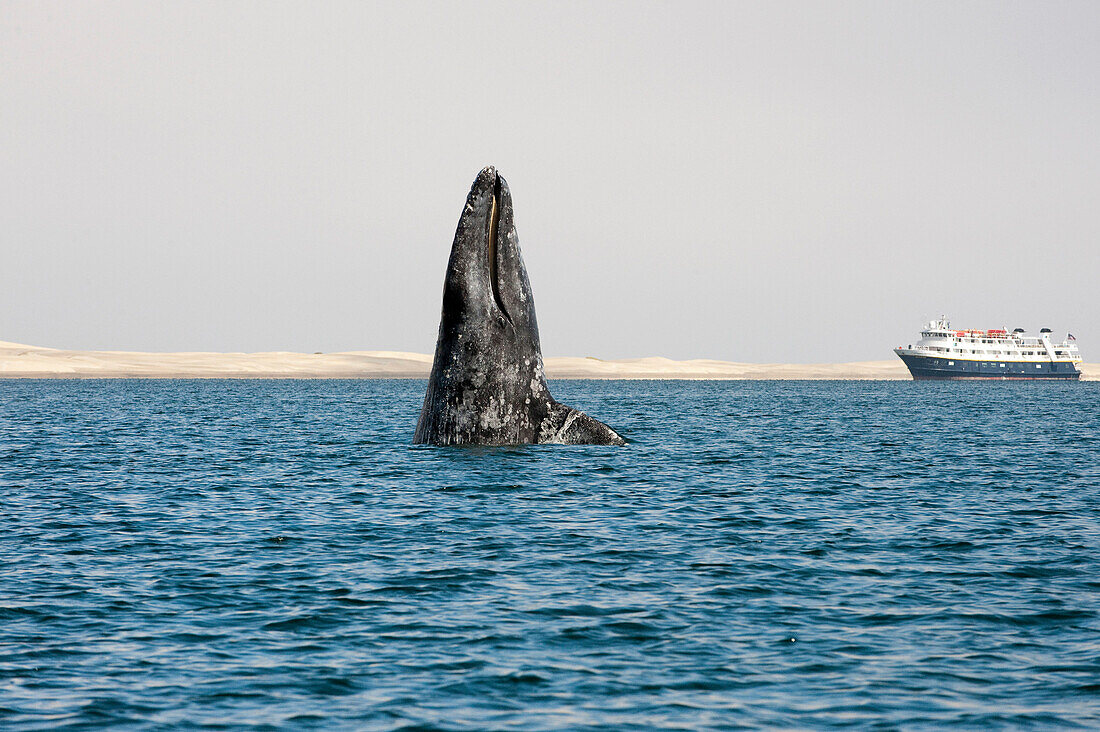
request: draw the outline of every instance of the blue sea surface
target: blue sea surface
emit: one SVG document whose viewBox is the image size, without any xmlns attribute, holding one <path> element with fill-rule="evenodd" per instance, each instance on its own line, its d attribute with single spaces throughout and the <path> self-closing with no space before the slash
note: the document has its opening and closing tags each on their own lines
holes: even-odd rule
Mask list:
<svg viewBox="0 0 1100 732">
<path fill-rule="evenodd" d="M 1100 727 L 1100 383 L 570 381 L 551 384 L 557 398 L 607 422 L 631 441 L 628 447 L 436 448 L 410 445 L 425 387 L 424 381 L 8 381 L 0 381 L 0 723 L 4 729 L 366 729 L 939 728 Z"/>
</svg>

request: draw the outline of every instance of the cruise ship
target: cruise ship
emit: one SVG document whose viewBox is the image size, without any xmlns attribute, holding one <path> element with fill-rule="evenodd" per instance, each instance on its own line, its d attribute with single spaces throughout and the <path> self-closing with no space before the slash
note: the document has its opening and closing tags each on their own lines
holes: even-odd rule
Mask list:
<svg viewBox="0 0 1100 732">
<path fill-rule="evenodd" d="M 1024 329 L 954 330 L 945 317 L 928 323 L 917 343 L 895 348 L 895 352 L 907 366 L 915 380 L 994 379 L 1049 379 L 1078 380 L 1082 374 L 1078 366 L 1081 360 L 1074 336 L 1070 334 L 1059 344 L 1053 343 L 1050 328 L 1042 328 L 1038 336 L 1028 336 Z"/>
</svg>

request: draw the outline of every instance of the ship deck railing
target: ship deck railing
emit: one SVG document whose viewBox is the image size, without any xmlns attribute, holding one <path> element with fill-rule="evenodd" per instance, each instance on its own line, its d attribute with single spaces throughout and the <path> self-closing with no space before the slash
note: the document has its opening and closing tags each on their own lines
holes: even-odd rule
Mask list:
<svg viewBox="0 0 1100 732">
<path fill-rule="evenodd" d="M 899 350 L 916 351 L 921 351 L 938 354 L 966 356 L 981 356 L 988 357 L 988 360 L 997 360 L 997 357 L 1003 357 L 1042 358 L 1043 360 L 1068 361 L 1080 360 L 1078 353 L 1056 353 L 1053 359 L 1046 351 L 1037 351 L 1031 354 L 1004 352 L 1006 353 L 979 353 L 972 350 L 968 352 L 961 349 L 954 349 L 936 346 L 915 346 L 911 345 L 903 349 L 900 345 Z M 1075 351 L 1077 347 L 1070 347 Z M 1058 348 L 1063 346 L 1055 346 Z"/>
</svg>

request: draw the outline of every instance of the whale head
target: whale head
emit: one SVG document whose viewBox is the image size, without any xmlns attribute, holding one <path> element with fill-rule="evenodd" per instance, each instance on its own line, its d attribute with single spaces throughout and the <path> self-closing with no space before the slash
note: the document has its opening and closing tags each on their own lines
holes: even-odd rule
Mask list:
<svg viewBox="0 0 1100 732">
<path fill-rule="evenodd" d="M 604 444 L 623 444 L 621 438 L 606 426 L 553 400 L 546 383 L 533 298 L 515 227 L 511 193 L 506 181 L 491 165 L 480 172 L 471 187 L 456 230 L 444 282 L 443 303 L 433 368 L 414 442 L 437 444 L 524 444 L 540 442 L 600 442 Z"/>
<path fill-rule="evenodd" d="M 441 341 L 453 339 L 461 348 L 462 354 L 452 353 L 452 361 L 480 371 L 479 362 L 507 353 L 511 358 L 520 355 L 528 362 L 530 374 L 541 373 L 541 350 L 532 294 L 528 276 L 521 254 L 515 225 L 511 193 L 507 181 L 490 165 L 481 171 L 472 185 L 459 221 L 445 277 L 440 332 Z"/>
</svg>

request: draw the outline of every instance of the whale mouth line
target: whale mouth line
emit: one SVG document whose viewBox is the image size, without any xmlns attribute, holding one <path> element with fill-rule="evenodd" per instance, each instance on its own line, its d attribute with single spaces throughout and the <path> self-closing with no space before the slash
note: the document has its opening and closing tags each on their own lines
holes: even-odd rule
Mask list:
<svg viewBox="0 0 1100 732">
<path fill-rule="evenodd" d="M 498 277 L 498 248 L 499 222 L 501 211 L 501 180 L 498 174 L 495 179 L 490 211 L 487 228 L 487 252 L 490 286 L 495 304 L 510 324 L 512 320 L 505 307 L 500 293 Z"/>
</svg>

